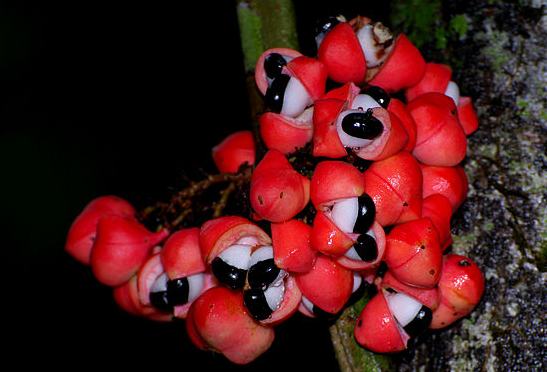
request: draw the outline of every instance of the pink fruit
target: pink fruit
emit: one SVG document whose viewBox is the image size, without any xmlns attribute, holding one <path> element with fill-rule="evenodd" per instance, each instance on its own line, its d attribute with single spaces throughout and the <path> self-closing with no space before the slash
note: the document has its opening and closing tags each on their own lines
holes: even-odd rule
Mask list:
<svg viewBox="0 0 547 372">
<path fill-rule="evenodd" d="M 186 321 L 188 322 L 187 329 L 190 328 L 191 337 L 198 347 L 223 354 L 227 359 L 236 364 L 248 364 L 268 350 L 274 339 L 274 329 L 254 321 L 243 304 L 243 296 L 241 291 L 235 291 L 220 286 L 211 288 L 205 292 L 192 304 Z"/>
<path fill-rule="evenodd" d="M 165 229 L 154 233 L 148 230 L 136 220 L 122 217 L 115 215 L 107 215 L 100 219 L 97 228 L 97 236 L 91 252 L 91 267 L 95 276 L 101 283 L 111 286 L 117 286 L 122 284 L 131 278 L 138 270 L 141 265 L 146 259 L 154 246 L 162 242 L 170 233 Z"/>
<path fill-rule="evenodd" d="M 90 257 L 92 248 L 96 235 L 96 231 L 98 222 L 101 217 L 111 214 L 118 215 L 123 217 L 135 219 L 136 210 L 129 202 L 117 196 L 112 196 L 108 195 L 99 197 L 89 202 L 73 222 L 68 233 L 65 244 L 65 250 L 73 257 L 80 262 L 86 265 L 90 265 Z"/>
<path fill-rule="evenodd" d="M 255 146 L 252 132 L 248 130 L 233 132 L 212 149 L 212 158 L 220 173 L 236 173 L 242 164 L 253 165 L 255 160 Z"/>
</svg>

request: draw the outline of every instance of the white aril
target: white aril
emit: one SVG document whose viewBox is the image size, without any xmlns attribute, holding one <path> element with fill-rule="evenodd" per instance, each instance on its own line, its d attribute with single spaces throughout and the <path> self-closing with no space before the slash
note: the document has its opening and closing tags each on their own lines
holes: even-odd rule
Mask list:
<svg viewBox="0 0 547 372">
<path fill-rule="evenodd" d="M 385 59 L 388 54 L 389 46 L 387 47 L 383 44 L 389 43 L 393 36 L 389 30 L 380 23 L 369 23 L 362 27 L 357 33 L 357 37 L 360 43 L 362 49 L 365 56 L 367 67 L 374 67 L 380 65 Z"/>
<path fill-rule="evenodd" d="M 402 327 L 404 327 L 412 321 L 416 316 L 422 307 L 421 303 L 415 299 L 403 293 L 398 292 L 398 293 L 388 295 L 386 298 L 390 309 L 393 315 Z"/>
<path fill-rule="evenodd" d="M 357 196 L 352 198 L 340 199 L 334 203 L 331 212 L 331 218 L 337 227 L 343 231 L 347 233 L 353 232 L 353 229 L 358 216 L 358 211 L 359 205 Z"/>
<path fill-rule="evenodd" d="M 454 81 L 450 81 L 446 89 L 445 94 L 446 95 L 453 99 L 454 102 L 457 108 L 460 95 L 460 91 L 458 86 Z"/>
<path fill-rule="evenodd" d="M 188 302 L 190 302 L 196 299 L 201 293 L 204 286 L 204 274 L 202 273 L 196 273 L 198 274 L 191 275 L 186 278 L 188 282 L 189 291 L 188 294 Z"/>
<path fill-rule="evenodd" d="M 224 262 L 231 266 L 241 269 L 246 270 L 248 269 L 251 255 L 251 245 L 236 244 L 229 247 L 220 253 L 217 257 L 221 258 Z"/>
<path fill-rule="evenodd" d="M 357 109 L 365 111 L 370 108 L 381 107 L 381 105 L 374 99 L 369 95 L 367 94 L 360 94 L 356 95 L 351 105 L 350 109 Z"/>
<path fill-rule="evenodd" d="M 290 117 L 296 117 L 303 113 L 306 108 L 313 102 L 311 97 L 306 89 L 298 79 L 291 77 L 288 82 L 284 93 L 283 101 L 283 105 L 280 114 Z"/>
</svg>

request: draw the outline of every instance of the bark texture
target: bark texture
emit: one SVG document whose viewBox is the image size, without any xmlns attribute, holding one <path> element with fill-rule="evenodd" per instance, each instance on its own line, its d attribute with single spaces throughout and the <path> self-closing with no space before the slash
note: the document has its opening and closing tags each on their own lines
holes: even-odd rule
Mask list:
<svg viewBox="0 0 547 372">
<path fill-rule="evenodd" d="M 468 154 L 463 164 L 469 180 L 470 189 L 467 200 L 453 218 L 454 243 L 451 252 L 465 255 L 476 261 L 485 273 L 486 286 L 483 298 L 473 313 L 448 329 L 426 333 L 417 348 L 396 357 L 399 371 L 544 371 L 547 367 L 547 238 L 547 8 L 545 1 L 526 1 L 510 2 L 475 0 L 429 2 L 429 35 L 435 35 L 426 40 L 417 26 L 394 22 L 394 27 L 414 35 L 427 61 L 449 64 L 454 69 L 453 79 L 459 84 L 462 94 L 472 96 L 481 126 L 468 140 Z M 393 5 L 392 19 L 397 20 L 415 4 L 396 1 Z"/>
</svg>

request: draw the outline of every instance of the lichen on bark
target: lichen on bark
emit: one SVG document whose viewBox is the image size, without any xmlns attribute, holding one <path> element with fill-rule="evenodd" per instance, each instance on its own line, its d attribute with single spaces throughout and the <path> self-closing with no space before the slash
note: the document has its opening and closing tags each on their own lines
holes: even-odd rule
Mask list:
<svg viewBox="0 0 547 372">
<path fill-rule="evenodd" d="M 482 267 L 486 280 L 485 295 L 473 313 L 447 329 L 426 334 L 417 348 L 405 354 L 399 362 L 398 370 L 453 371 L 539 371 L 547 369 L 547 317 L 544 306 L 547 301 L 547 268 L 545 259 L 547 243 L 547 59 L 547 6 L 538 1 L 507 2 L 471 0 L 442 3 L 439 20 L 445 29 L 454 16 L 464 17 L 468 22 L 464 33 L 448 33 L 446 46 L 442 48 L 433 43 L 425 43 L 421 49 L 427 61 L 449 64 L 454 69 L 453 79 L 459 84 L 462 94 L 471 96 L 480 121 L 479 130 L 468 138 L 468 153 L 463 165 L 469 180 L 470 189 L 467 200 L 453 218 L 454 243 L 451 252 L 469 256 Z"/>
</svg>

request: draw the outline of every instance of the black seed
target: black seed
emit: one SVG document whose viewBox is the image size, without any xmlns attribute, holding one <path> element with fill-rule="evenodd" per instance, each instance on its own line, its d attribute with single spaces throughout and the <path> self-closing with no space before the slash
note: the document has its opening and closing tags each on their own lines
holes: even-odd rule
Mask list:
<svg viewBox="0 0 547 372">
<path fill-rule="evenodd" d="M 233 289 L 240 289 L 244 287 L 247 270 L 237 268 L 228 264 L 219 257 L 216 257 L 212 262 L 212 270 L 215 277 L 222 283 Z"/>
<path fill-rule="evenodd" d="M 336 17 L 334 16 L 330 16 L 325 18 L 324 18 L 317 21 L 315 29 L 315 36 L 318 36 L 322 34 L 325 34 L 331 30 L 338 24 L 342 21 Z"/>
<path fill-rule="evenodd" d="M 363 234 L 367 232 L 371 227 L 375 219 L 376 211 L 374 201 L 368 194 L 364 193 L 358 198 L 358 214 L 357 219 L 354 226 L 353 232 Z"/>
<path fill-rule="evenodd" d="M 364 112 L 353 112 L 346 115 L 342 121 L 342 128 L 348 135 L 359 138 L 372 140 L 383 132 L 383 125 L 380 120 L 371 115 L 373 110 L 369 109 Z"/>
<path fill-rule="evenodd" d="M 471 263 L 469 261 L 465 260 L 461 260 L 458 264 L 458 266 L 464 267 L 467 266 L 471 266 Z"/>
<path fill-rule="evenodd" d="M 265 296 L 264 292 L 260 289 L 256 288 L 250 288 L 252 289 L 245 290 L 243 294 L 244 303 L 246 307 L 249 311 L 255 320 L 263 320 L 267 318 L 271 315 L 272 311 L 267 302 Z"/>
<path fill-rule="evenodd" d="M 173 307 L 169 302 L 168 298 L 167 291 L 159 291 L 157 292 L 151 292 L 149 296 L 150 301 L 152 305 L 153 306 L 163 311 L 169 311 L 173 309 Z"/>
<path fill-rule="evenodd" d="M 182 278 L 167 281 L 167 294 L 169 303 L 173 306 L 184 304 L 188 302 L 189 290 L 189 285 L 188 281 L 186 277 Z"/>
<path fill-rule="evenodd" d="M 287 63 L 285 59 L 281 54 L 277 53 L 272 53 L 267 55 L 264 62 L 264 67 L 266 74 L 268 78 L 273 79 L 280 75 L 283 68 Z"/>
<path fill-rule="evenodd" d="M 366 94 L 370 96 L 382 107 L 386 109 L 389 105 L 390 101 L 390 97 L 388 93 L 386 91 L 379 87 L 375 86 L 370 86 L 362 89 L 360 93 L 362 94 Z"/>
<path fill-rule="evenodd" d="M 403 327 L 405 331 L 410 337 L 414 337 L 418 336 L 428 329 L 430 323 L 432 319 L 432 311 L 427 306 L 423 305 L 413 320 Z"/>
<path fill-rule="evenodd" d="M 284 95 L 288 83 L 290 79 L 290 76 L 284 74 L 280 74 L 275 78 L 273 79 L 266 92 L 265 97 L 265 105 L 271 110 L 275 112 L 280 112 L 283 106 Z"/>
<path fill-rule="evenodd" d="M 258 288 L 263 289 L 273 282 L 277 277 L 280 271 L 280 270 L 275 264 L 273 259 L 266 259 L 258 262 L 249 268 L 248 273 L 247 280 L 249 284 L 252 288 Z"/>
<path fill-rule="evenodd" d="M 367 234 L 360 234 L 356 242 L 353 246 L 359 256 L 363 261 L 367 262 L 374 261 L 377 257 L 378 253 L 378 249 L 376 241 L 373 237 Z"/>
</svg>

